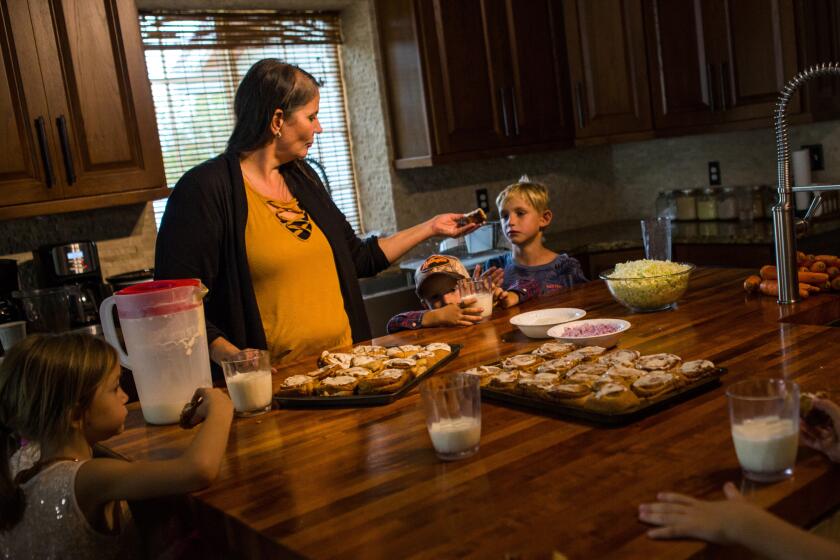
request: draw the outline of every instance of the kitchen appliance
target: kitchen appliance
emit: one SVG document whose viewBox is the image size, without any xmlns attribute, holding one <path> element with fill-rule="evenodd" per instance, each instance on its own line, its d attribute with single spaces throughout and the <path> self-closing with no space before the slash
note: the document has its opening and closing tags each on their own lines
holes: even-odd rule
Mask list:
<svg viewBox="0 0 840 560">
<path fill-rule="evenodd" d="M 144 418 L 149 424 L 169 424 L 178 422 L 183 406 L 190 401 L 197 387 L 212 387 L 209 353 L 202 300 L 208 290 L 196 279 L 149 281 L 130 286 L 105 299 L 99 309 L 106 340 L 117 350 L 122 366 L 132 370 Z M 113 309 L 115 304 L 126 348 L 124 352 L 115 328 Z"/>
<path fill-rule="evenodd" d="M 50 332 L 54 333 L 65 332 L 73 326 L 74 318 L 79 316 L 81 312 L 79 308 L 81 297 L 81 292 L 78 285 L 69 285 L 49 288 L 15 291 L 11 295 L 21 302 L 28 328 L 32 332 Z"/>
<path fill-rule="evenodd" d="M 96 244 L 91 241 L 77 241 L 54 245 L 44 246 L 34 252 L 36 265 L 42 285 L 46 287 L 77 286 L 78 292 L 70 291 L 73 326 L 81 326 L 99 323 L 98 309 L 101 302 L 110 292 L 102 280 L 100 265 Z"/>
<path fill-rule="evenodd" d="M 116 291 L 138 283 L 147 282 L 154 280 L 154 268 L 147 268 L 139 270 L 127 272 L 107 277 L 106 280 L 113 290 Z"/>
<path fill-rule="evenodd" d="M 12 259 L 0 259 L 0 324 L 19 321 L 24 318 L 23 311 L 18 302 L 12 297 L 12 292 L 19 290 L 19 284 L 18 265 L 16 260 Z"/>
</svg>

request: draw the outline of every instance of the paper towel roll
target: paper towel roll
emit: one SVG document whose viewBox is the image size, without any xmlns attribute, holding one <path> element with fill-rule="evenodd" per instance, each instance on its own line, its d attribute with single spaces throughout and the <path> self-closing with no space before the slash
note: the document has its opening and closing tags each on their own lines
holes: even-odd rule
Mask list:
<svg viewBox="0 0 840 560">
<path fill-rule="evenodd" d="M 793 184 L 797 186 L 811 185 L 810 153 L 808 148 L 792 152 L 792 166 Z M 802 211 L 807 210 L 811 198 L 811 194 L 807 192 L 797 192 L 795 195 L 795 205 L 796 209 Z"/>
</svg>

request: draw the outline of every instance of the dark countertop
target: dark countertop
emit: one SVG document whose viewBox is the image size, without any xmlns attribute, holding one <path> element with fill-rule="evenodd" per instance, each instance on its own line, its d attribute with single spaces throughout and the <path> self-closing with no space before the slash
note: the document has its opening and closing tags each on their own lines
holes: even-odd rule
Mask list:
<svg viewBox="0 0 840 560">
<path fill-rule="evenodd" d="M 550 232 L 546 237 L 546 244 L 553 249 L 568 252 L 573 254 L 592 253 L 641 248 L 642 244 L 640 224 L 639 220 L 624 220 L 558 232 Z M 673 222 L 672 244 L 715 244 L 740 245 L 773 244 L 772 220 L 757 220 L 748 225 L 737 221 L 713 221 Z M 813 222 L 810 231 L 803 237 L 816 236 L 840 229 L 840 216 L 830 219 L 823 219 Z"/>
</svg>

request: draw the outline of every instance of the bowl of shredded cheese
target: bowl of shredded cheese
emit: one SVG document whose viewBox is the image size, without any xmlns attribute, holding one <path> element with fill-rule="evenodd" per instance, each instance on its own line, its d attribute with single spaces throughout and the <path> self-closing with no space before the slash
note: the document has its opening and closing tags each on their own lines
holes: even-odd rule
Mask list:
<svg viewBox="0 0 840 560">
<path fill-rule="evenodd" d="M 638 312 L 652 312 L 670 309 L 685 292 L 688 286 L 690 274 L 695 268 L 694 264 L 644 259 L 617 264 L 614 269 L 607 270 L 598 276 L 605 281 L 610 292 L 615 299 L 633 311 Z"/>
</svg>

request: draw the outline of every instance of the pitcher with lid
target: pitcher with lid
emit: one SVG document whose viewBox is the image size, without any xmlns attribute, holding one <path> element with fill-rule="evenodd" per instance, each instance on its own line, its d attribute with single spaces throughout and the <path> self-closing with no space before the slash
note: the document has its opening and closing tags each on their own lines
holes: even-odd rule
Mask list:
<svg viewBox="0 0 840 560">
<path fill-rule="evenodd" d="M 212 387 L 208 346 L 202 299 L 208 290 L 196 279 L 154 281 L 130 286 L 105 299 L 100 306 L 100 315 L 106 340 L 117 350 L 122 366 L 132 370 L 145 420 L 151 424 L 168 424 L 178 422 L 182 408 L 192 397 L 198 387 Z M 126 349 L 122 349 L 115 329 L 112 307 L 116 305 Z"/>
</svg>

